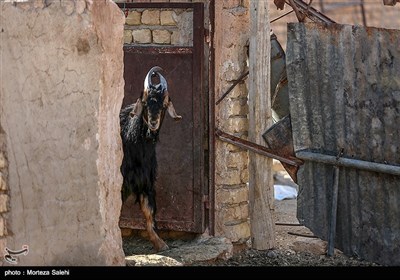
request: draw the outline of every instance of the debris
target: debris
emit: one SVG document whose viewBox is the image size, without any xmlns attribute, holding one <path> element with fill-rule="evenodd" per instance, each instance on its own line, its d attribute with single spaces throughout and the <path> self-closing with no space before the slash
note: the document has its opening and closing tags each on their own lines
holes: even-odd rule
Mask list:
<svg viewBox="0 0 400 280">
<path fill-rule="evenodd" d="M 274 185 L 274 196 L 276 200 L 292 199 L 296 199 L 297 197 L 297 190 L 294 188 L 290 186 L 282 185 Z"/>
</svg>

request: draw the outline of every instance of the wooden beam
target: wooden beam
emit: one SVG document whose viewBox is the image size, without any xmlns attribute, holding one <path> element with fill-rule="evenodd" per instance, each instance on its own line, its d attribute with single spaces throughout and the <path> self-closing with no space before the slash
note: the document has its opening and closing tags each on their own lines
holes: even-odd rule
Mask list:
<svg viewBox="0 0 400 280">
<path fill-rule="evenodd" d="M 249 62 L 249 140 L 260 145 L 264 145 L 262 134 L 266 129 L 272 125 L 272 120 L 270 95 L 270 26 L 268 12 L 268 1 L 250 0 L 250 21 L 251 19 Z M 259 250 L 266 250 L 274 248 L 276 244 L 275 235 L 275 229 L 273 185 L 272 162 L 273 160 L 249 151 L 249 200 L 252 248 Z"/>
</svg>

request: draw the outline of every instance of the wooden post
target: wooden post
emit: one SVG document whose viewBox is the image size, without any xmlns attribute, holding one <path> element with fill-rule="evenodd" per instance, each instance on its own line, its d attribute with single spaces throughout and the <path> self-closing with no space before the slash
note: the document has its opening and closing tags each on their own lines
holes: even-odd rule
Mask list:
<svg viewBox="0 0 400 280">
<path fill-rule="evenodd" d="M 268 13 L 268 1 L 251 0 L 250 11 L 251 28 L 250 32 L 249 85 L 249 137 L 250 141 L 265 146 L 262 135 L 265 130 L 272 125 L 272 120 L 270 96 L 270 28 Z M 249 163 L 249 200 L 252 246 L 253 248 L 259 250 L 265 250 L 275 248 L 275 221 L 273 205 L 273 186 L 272 159 L 257 154 L 249 151 L 250 162 Z"/>
</svg>

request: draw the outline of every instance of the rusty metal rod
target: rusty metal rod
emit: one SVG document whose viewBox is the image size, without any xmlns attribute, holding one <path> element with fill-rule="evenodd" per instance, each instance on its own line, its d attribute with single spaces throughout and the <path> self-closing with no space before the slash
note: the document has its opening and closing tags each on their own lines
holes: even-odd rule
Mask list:
<svg viewBox="0 0 400 280">
<path fill-rule="evenodd" d="M 270 23 L 272 23 L 288 15 L 293 12 L 295 11 L 293 10 L 290 11 L 284 14 L 277 17 L 270 21 Z"/>
<path fill-rule="evenodd" d="M 216 128 L 215 134 L 223 141 L 234 145 L 239 147 L 259 154 L 271 158 L 276 159 L 287 164 L 295 166 L 300 166 L 304 162 L 294 157 L 287 158 L 281 156 L 277 154 L 272 150 L 263 146 L 257 144 L 234 136 L 226 133 Z"/>
<path fill-rule="evenodd" d="M 400 176 L 400 166 L 397 166 L 366 161 L 347 158 L 342 157 L 338 159 L 334 156 L 318 153 L 303 150 L 296 152 L 296 157 L 303 160 L 310 161 L 318 162 L 338 166 L 348 167 L 368 171 L 382 173 Z"/>
<path fill-rule="evenodd" d="M 329 256 L 333 256 L 334 252 L 335 238 L 336 233 L 337 211 L 338 196 L 339 176 L 339 168 L 338 166 L 334 166 L 334 180 L 332 193 L 331 206 L 331 213 L 329 229 L 328 238 L 327 255 Z"/>
<path fill-rule="evenodd" d="M 366 14 L 364 4 L 364 0 L 360 0 L 360 4 L 362 16 L 363 24 L 366 28 L 367 25 Z"/>
<path fill-rule="evenodd" d="M 240 82 L 244 80 L 244 79 L 249 73 L 249 71 L 248 71 L 243 74 L 236 80 L 234 82 L 224 94 L 216 101 L 216 105 L 218 105 L 230 92 L 234 89 L 236 85 L 240 83 Z"/>
<path fill-rule="evenodd" d="M 334 21 L 325 15 L 314 8 L 310 6 L 301 0 L 292 0 L 294 3 L 294 7 L 288 0 L 286 1 L 286 4 L 290 5 L 293 9 L 295 9 L 295 5 L 299 12 L 303 14 L 310 19 L 316 22 L 321 22 L 329 24 L 335 23 L 335 21 Z"/>
</svg>

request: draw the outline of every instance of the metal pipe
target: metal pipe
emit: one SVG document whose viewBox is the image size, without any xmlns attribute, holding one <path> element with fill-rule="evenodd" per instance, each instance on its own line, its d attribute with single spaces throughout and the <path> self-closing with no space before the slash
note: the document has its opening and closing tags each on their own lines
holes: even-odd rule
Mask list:
<svg viewBox="0 0 400 280">
<path fill-rule="evenodd" d="M 300 159 L 328 164 L 353 168 L 363 170 L 374 172 L 383 173 L 400 176 L 400 166 L 397 166 L 366 161 L 346 158 L 341 157 L 338 160 L 336 156 L 327 155 L 308 151 L 296 151 L 296 157 Z"/>
<path fill-rule="evenodd" d="M 280 226 L 305 226 L 303 224 L 299 224 L 285 223 L 280 223 L 276 222 L 275 225 Z"/>
<path fill-rule="evenodd" d="M 334 181 L 332 193 L 331 206 L 331 215 L 329 228 L 328 239 L 328 244 L 327 255 L 329 256 L 333 256 L 334 252 L 335 238 L 336 232 L 337 210 L 338 197 L 339 175 L 339 168 L 338 166 L 334 166 Z"/>
</svg>

